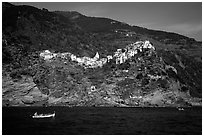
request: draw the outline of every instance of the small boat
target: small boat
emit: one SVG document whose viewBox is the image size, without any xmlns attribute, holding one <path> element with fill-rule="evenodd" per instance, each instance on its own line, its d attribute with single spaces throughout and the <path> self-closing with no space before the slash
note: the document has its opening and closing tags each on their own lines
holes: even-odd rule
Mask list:
<svg viewBox="0 0 204 137">
<path fill-rule="evenodd" d="M 177 107 L 179 108 L 176 108 L 180 111 L 184 111 L 184 108 Z"/>
<path fill-rule="evenodd" d="M 55 115 L 55 111 L 53 114 L 37 114 L 37 113 L 36 111 L 32 117 L 33 118 L 48 118 L 53 117 L 54 119 Z"/>
</svg>

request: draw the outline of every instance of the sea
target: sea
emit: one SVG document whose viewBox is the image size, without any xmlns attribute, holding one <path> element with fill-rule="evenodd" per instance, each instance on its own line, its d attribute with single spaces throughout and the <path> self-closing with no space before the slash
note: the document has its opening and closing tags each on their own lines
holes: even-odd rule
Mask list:
<svg viewBox="0 0 204 137">
<path fill-rule="evenodd" d="M 131 108 L 123 107 L 125 108 L 111 107 L 2 107 L 2 134 L 5 135 L 202 135 L 202 107 L 192 107 L 186 108 L 182 111 L 180 111 L 176 108 L 141 108 L 139 107 L 135 108 L 129 107 Z M 53 118 L 33 119 L 32 116 L 35 112 L 45 114 L 49 113 L 53 113 L 55 110 L 56 116 Z"/>
</svg>

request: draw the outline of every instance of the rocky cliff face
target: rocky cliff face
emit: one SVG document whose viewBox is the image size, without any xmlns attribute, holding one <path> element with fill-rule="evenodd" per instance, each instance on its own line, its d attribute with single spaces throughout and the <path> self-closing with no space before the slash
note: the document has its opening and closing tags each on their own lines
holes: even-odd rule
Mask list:
<svg viewBox="0 0 204 137">
<path fill-rule="evenodd" d="M 2 55 L 3 59 L 2 74 L 2 97 L 4 106 L 44 106 L 48 105 L 83 106 L 182 106 L 201 105 L 202 89 L 202 62 L 201 47 L 200 43 L 187 37 L 175 34 L 150 30 L 134 27 L 109 19 L 90 18 L 74 12 L 65 13 L 63 12 L 50 12 L 44 9 L 42 10 L 28 6 L 15 6 L 7 3 L 3 3 L 3 24 Z M 98 24 L 103 24 L 101 29 L 97 24 L 93 27 L 87 25 L 90 22 Z M 143 40 L 150 40 L 149 45 Z M 44 54 L 44 50 L 51 51 Z M 106 31 L 98 31 L 105 28 Z M 94 56 L 98 51 L 99 55 Z M 88 27 L 86 30 L 84 26 Z"/>
</svg>

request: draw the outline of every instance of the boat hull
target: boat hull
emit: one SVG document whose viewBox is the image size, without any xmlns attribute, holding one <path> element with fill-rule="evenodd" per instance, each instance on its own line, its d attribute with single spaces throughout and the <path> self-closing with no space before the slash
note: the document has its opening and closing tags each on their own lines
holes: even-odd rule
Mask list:
<svg viewBox="0 0 204 137">
<path fill-rule="evenodd" d="M 55 117 L 55 114 L 51 114 L 49 115 L 40 115 L 32 116 L 32 118 L 48 118 Z"/>
</svg>

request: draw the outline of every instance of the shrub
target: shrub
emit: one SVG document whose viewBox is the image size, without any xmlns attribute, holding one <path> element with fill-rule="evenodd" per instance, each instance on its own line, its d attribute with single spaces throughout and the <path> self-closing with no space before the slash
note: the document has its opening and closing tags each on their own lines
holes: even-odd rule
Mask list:
<svg viewBox="0 0 204 137">
<path fill-rule="evenodd" d="M 20 71 L 21 70 L 14 70 L 14 71 L 10 73 L 10 77 L 13 79 L 21 79 L 22 77 Z"/>
<path fill-rule="evenodd" d="M 159 85 L 163 88 L 167 88 L 168 86 L 168 81 L 165 79 L 160 79 L 162 78 L 158 79 L 158 81 Z"/>
</svg>

